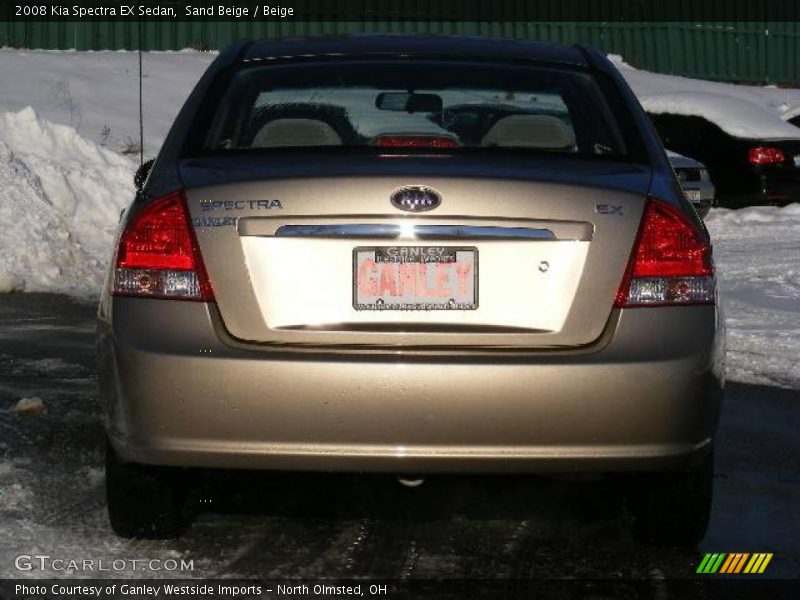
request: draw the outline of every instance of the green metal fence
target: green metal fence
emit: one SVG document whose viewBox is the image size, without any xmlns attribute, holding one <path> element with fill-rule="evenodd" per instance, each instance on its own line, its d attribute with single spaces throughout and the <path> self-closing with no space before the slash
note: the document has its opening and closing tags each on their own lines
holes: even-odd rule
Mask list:
<svg viewBox="0 0 800 600">
<path fill-rule="evenodd" d="M 218 49 L 233 41 L 244 38 L 275 38 L 287 36 L 350 33 L 421 33 L 501 36 L 564 43 L 590 43 L 607 52 L 620 54 L 634 66 L 660 72 L 717 80 L 791 84 L 800 84 L 800 22 L 739 21 L 735 22 L 628 22 L 624 23 L 565 21 L 539 22 L 470 22 L 426 21 L 371 22 L 219 21 L 191 22 L 143 22 L 141 34 L 142 47 L 147 50 Z M 139 45 L 139 23 L 122 21 L 40 22 L 0 21 L 0 46 L 28 48 L 93 50 L 137 49 Z"/>
</svg>

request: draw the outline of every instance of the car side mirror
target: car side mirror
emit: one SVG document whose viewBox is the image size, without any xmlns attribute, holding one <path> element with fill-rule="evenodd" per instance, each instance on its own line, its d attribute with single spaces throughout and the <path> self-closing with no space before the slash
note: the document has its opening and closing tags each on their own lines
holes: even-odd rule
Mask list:
<svg viewBox="0 0 800 600">
<path fill-rule="evenodd" d="M 154 163 L 154 159 L 149 159 L 151 160 L 146 161 L 139 166 L 134 176 L 134 184 L 137 192 L 141 192 L 143 189 L 150 172 Z"/>
</svg>

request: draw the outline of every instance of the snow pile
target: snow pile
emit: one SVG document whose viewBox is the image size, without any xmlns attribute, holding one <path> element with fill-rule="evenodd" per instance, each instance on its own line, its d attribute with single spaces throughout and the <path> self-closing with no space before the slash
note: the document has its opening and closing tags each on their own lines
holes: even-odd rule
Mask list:
<svg viewBox="0 0 800 600">
<path fill-rule="evenodd" d="M 703 117 L 712 122 L 731 135 L 739 137 L 752 137 L 766 139 L 800 138 L 800 129 L 785 120 L 800 112 L 800 90 L 796 90 L 729 84 L 653 73 L 636 69 L 625 62 L 618 55 L 609 55 L 610 60 L 615 63 L 645 109 L 653 114 L 670 113 L 690 116 L 694 115 Z"/>
<path fill-rule="evenodd" d="M 79 136 L 74 128 L 42 121 L 31 107 L 16 113 L 0 113 L 0 221 L 3 231 L 0 241 L 0 286 L 4 292 L 17 290 L 60 292 L 81 296 L 96 296 L 101 286 L 113 242 L 113 236 L 120 213 L 133 197 L 132 175 L 136 167 L 133 161 Z"/>
<path fill-rule="evenodd" d="M 756 207 L 739 210 L 716 209 L 711 211 L 707 223 L 714 245 L 715 258 L 727 324 L 727 366 L 729 380 L 800 389 L 800 276 L 800 205 L 794 204 L 783 208 L 771 207 Z"/>
<path fill-rule="evenodd" d="M 16 277 L 11 274 L 0 271 L 0 294 L 10 293 L 22 291 L 24 290 L 24 282 L 21 278 Z"/>
<path fill-rule="evenodd" d="M 0 49 L 0 73 L 4 82 L 13 82 L 13 85 L 3 85 L 0 94 L 0 111 L 18 111 L 32 105 L 41 119 L 74 127 L 81 136 L 116 151 L 138 154 L 139 138 L 138 86 L 138 56 L 136 52 L 114 51 L 92 52 Z M 188 50 L 179 52 L 148 52 L 143 54 L 143 77 L 145 156 L 154 158 L 188 93 L 217 54 Z"/>
</svg>

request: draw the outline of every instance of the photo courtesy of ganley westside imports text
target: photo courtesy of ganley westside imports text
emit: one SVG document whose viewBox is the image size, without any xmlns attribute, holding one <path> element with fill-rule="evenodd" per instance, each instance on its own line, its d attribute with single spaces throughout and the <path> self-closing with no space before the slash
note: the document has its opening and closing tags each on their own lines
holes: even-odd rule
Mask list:
<svg viewBox="0 0 800 600">
<path fill-rule="evenodd" d="M 73 583 L 32 582 L 13 584 L 13 594 L 7 598 L 96 598 L 100 599 L 115 598 L 211 598 L 272 598 L 283 597 L 300 599 L 309 598 L 368 598 L 377 597 L 388 598 L 397 597 L 392 594 L 388 583 L 331 583 L 313 582 L 303 583 L 289 582 L 281 583 L 263 581 L 255 583 L 233 582 L 160 582 L 156 580 L 141 582 L 110 582 L 93 579 L 89 584 L 80 581 Z"/>
</svg>

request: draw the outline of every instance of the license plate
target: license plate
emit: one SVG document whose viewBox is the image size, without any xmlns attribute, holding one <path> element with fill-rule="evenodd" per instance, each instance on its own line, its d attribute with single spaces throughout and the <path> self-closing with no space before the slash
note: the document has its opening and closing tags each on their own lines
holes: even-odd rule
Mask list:
<svg viewBox="0 0 800 600">
<path fill-rule="evenodd" d="M 428 246 L 386 246 L 382 247 L 356 247 L 353 252 L 353 305 L 356 310 L 409 310 L 413 311 L 446 310 L 474 310 L 478 308 L 478 250 L 472 247 Z"/>
<path fill-rule="evenodd" d="M 794 164 L 796 167 L 800 167 L 800 154 L 794 156 Z"/>
<path fill-rule="evenodd" d="M 685 193 L 688 200 L 692 202 L 700 202 L 701 198 L 700 190 L 685 190 Z"/>
</svg>

